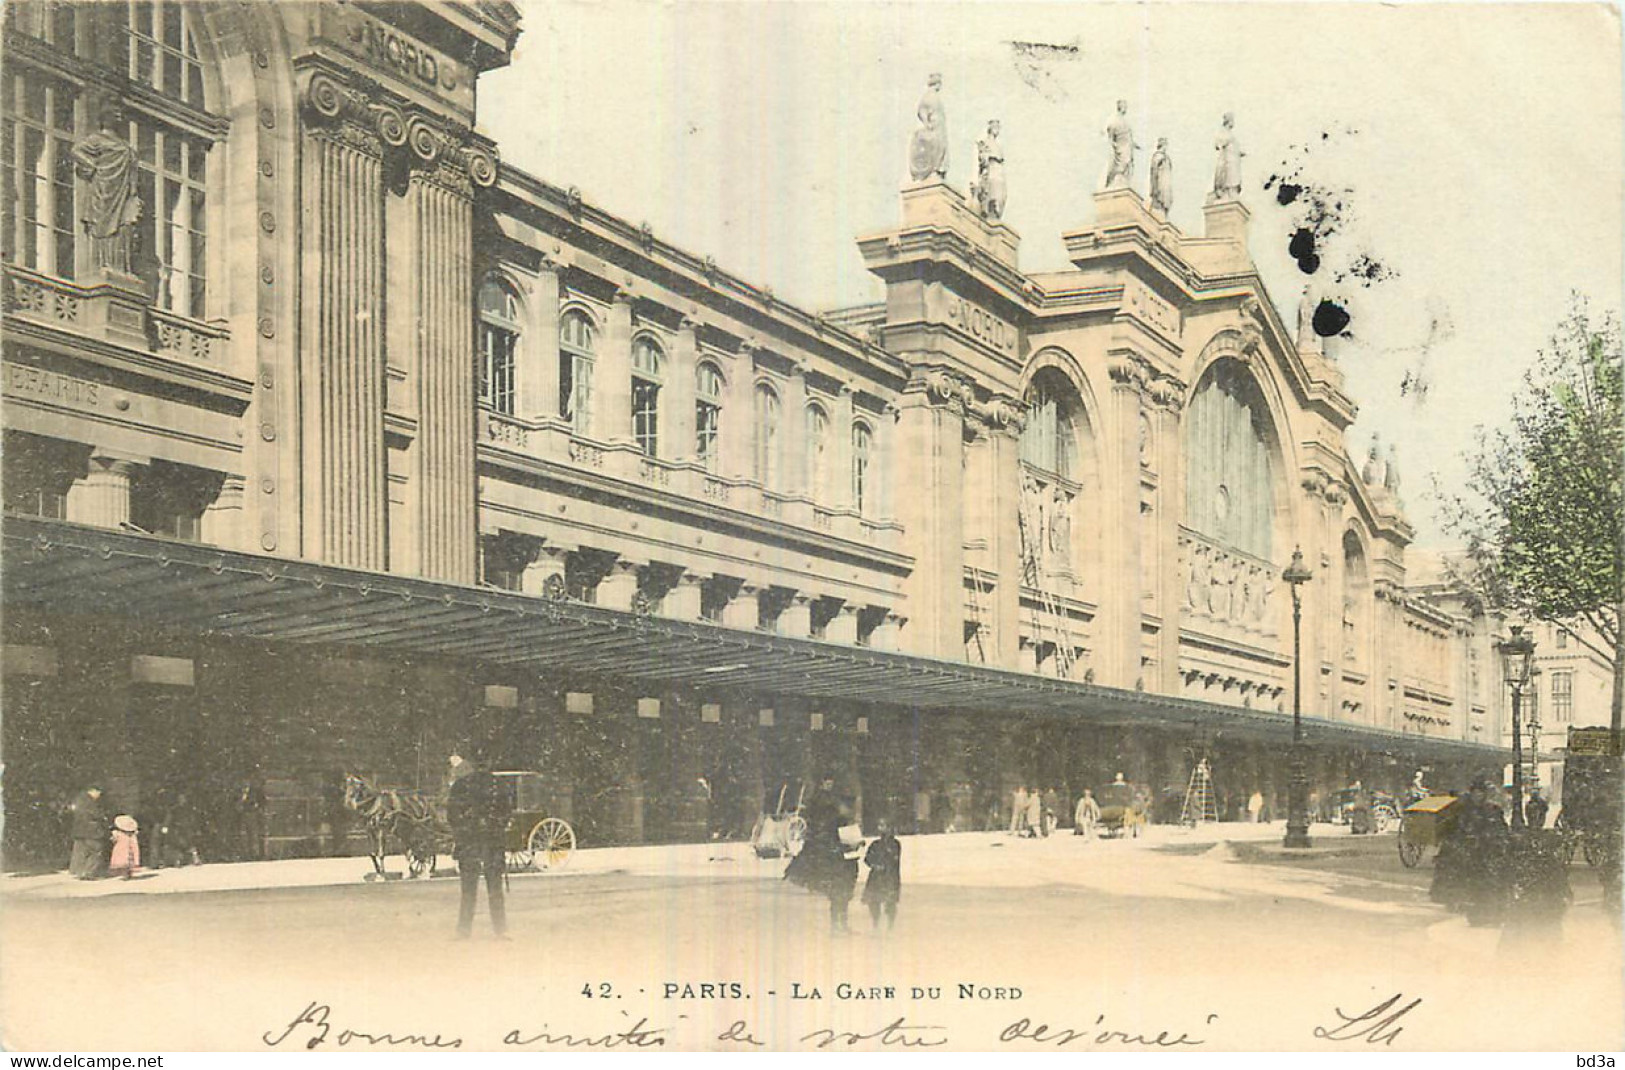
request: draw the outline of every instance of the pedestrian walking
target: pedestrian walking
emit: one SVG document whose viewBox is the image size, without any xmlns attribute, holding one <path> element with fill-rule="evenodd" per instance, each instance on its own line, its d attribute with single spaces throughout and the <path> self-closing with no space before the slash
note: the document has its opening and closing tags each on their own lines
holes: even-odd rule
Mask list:
<svg viewBox="0 0 1625 1070">
<path fill-rule="evenodd" d="M 864 861 L 869 870 L 864 889 L 863 898 L 869 909 L 874 930 L 878 932 L 883 912 L 886 917 L 888 931 L 894 928 L 900 894 L 901 846 L 887 819 L 882 818 L 879 823 L 879 836 L 866 851 Z"/>
<path fill-rule="evenodd" d="M 498 939 L 506 939 L 507 930 L 503 882 L 505 871 L 504 835 L 513 809 L 512 799 L 489 770 L 489 762 L 485 752 L 476 752 L 471 760 L 473 771 L 461 777 L 451 788 L 447 803 L 447 816 L 455 841 L 455 852 L 461 884 L 461 898 L 456 937 L 463 940 L 470 936 L 482 876 L 486 886 L 492 929 Z"/>
<path fill-rule="evenodd" d="M 1549 804 L 1542 795 L 1539 788 L 1535 788 L 1525 806 L 1526 821 L 1528 828 L 1535 830 L 1544 828 L 1549 809 Z"/>
<path fill-rule="evenodd" d="M 1051 835 L 1058 826 L 1060 807 L 1059 794 L 1053 786 L 1043 792 L 1043 833 L 1045 837 Z"/>
<path fill-rule="evenodd" d="M 1025 831 L 1028 809 L 1028 793 L 1025 786 L 1018 786 L 1013 793 L 1009 831 L 1019 835 Z"/>
<path fill-rule="evenodd" d="M 109 868 L 110 875 L 128 880 L 140 869 L 139 827 L 135 818 L 127 814 L 121 814 L 114 819 L 110 835 L 111 845 Z"/>
<path fill-rule="evenodd" d="M 82 880 L 96 879 L 103 874 L 108 840 L 108 821 L 100 787 L 92 786 L 79 793 L 69 805 L 72 846 L 69 871 L 75 877 Z"/>
<path fill-rule="evenodd" d="M 256 861 L 264 860 L 265 852 L 267 799 L 262 777 L 256 775 L 242 782 L 236 802 L 238 814 L 238 827 L 241 838 L 240 853 L 245 860 Z"/>
<path fill-rule="evenodd" d="M 1261 822 L 1264 803 L 1264 798 L 1262 792 L 1255 789 L 1248 801 L 1247 807 L 1249 823 L 1257 823 Z"/>
<path fill-rule="evenodd" d="M 1036 788 L 1028 795 L 1026 823 L 1026 835 L 1031 838 L 1038 838 L 1044 834 L 1043 806 L 1041 794 Z"/>
<path fill-rule="evenodd" d="M 1074 834 L 1092 839 L 1100 819 L 1100 806 L 1094 798 L 1091 790 L 1086 788 L 1075 809 Z"/>
<path fill-rule="evenodd" d="M 807 833 L 802 848 L 786 869 L 784 878 L 828 899 L 831 932 L 842 932 L 848 929 L 849 906 L 856 889 L 858 862 L 856 858 L 848 858 L 840 836 L 842 809 L 831 778 L 826 778 L 806 806 Z"/>
</svg>

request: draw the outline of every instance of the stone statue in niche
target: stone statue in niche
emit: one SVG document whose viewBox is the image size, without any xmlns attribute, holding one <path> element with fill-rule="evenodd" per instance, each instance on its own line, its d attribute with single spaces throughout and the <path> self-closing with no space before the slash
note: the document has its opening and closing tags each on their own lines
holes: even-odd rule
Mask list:
<svg viewBox="0 0 1625 1070">
<path fill-rule="evenodd" d="M 1006 200 L 1006 188 L 1004 172 L 1004 155 L 1000 139 L 1001 125 L 998 120 L 990 120 L 984 137 L 978 141 L 978 181 L 975 188 L 975 198 L 983 216 L 991 220 L 1001 220 Z"/>
<path fill-rule="evenodd" d="M 1127 100 L 1118 100 L 1115 117 L 1104 130 L 1111 147 L 1111 160 L 1101 189 L 1128 188 L 1132 183 L 1135 145 L 1132 128 L 1127 118 L 1128 106 Z"/>
<path fill-rule="evenodd" d="M 1058 487 L 1053 489 L 1048 520 L 1049 548 L 1058 563 L 1064 567 L 1070 562 L 1070 543 L 1071 539 L 1070 500 L 1064 491 Z"/>
<path fill-rule="evenodd" d="M 1207 552 L 1205 547 L 1199 545 L 1194 548 L 1190 565 L 1189 579 L 1186 586 L 1185 599 L 1187 605 L 1195 610 L 1206 601 L 1206 589 L 1208 584 L 1207 571 Z"/>
<path fill-rule="evenodd" d="M 1257 608 L 1257 617 L 1260 622 L 1264 619 L 1275 589 L 1274 573 L 1266 571 L 1264 575 L 1262 595 Z"/>
<path fill-rule="evenodd" d="M 910 147 L 910 174 L 914 181 L 925 181 L 934 178 L 945 178 L 948 164 L 948 145 L 945 110 L 941 97 L 942 75 L 934 73 L 929 76 L 927 88 L 917 106 L 917 117 L 921 125 L 912 135 Z"/>
<path fill-rule="evenodd" d="M 77 174 L 90 185 L 81 223 L 91 240 L 92 267 L 132 275 L 132 252 L 136 226 L 142 217 L 143 205 L 136 193 L 138 159 L 136 150 L 123 136 L 125 125 L 120 109 L 110 102 L 101 109 L 98 130 L 73 147 L 72 154 Z"/>
<path fill-rule="evenodd" d="M 1166 217 L 1171 211 L 1173 195 L 1172 162 L 1167 150 L 1167 139 L 1165 137 L 1157 139 L 1157 145 L 1150 164 L 1150 197 L 1151 207 L 1154 212 Z"/>
<path fill-rule="evenodd" d="M 1210 203 L 1238 199 L 1241 191 L 1241 178 L 1240 161 L 1242 154 L 1234 134 L 1234 114 L 1227 112 L 1223 117 L 1221 131 L 1215 142 L 1215 171 L 1213 189 L 1209 199 Z"/>
</svg>

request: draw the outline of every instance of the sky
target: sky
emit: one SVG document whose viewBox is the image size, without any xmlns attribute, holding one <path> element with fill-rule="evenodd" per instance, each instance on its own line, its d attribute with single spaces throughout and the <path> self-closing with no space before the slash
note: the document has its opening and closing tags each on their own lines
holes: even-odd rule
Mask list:
<svg viewBox="0 0 1625 1070">
<path fill-rule="evenodd" d="M 1197 235 L 1221 116 L 1234 111 L 1254 258 L 1273 300 L 1291 325 L 1306 280 L 1350 310 L 1349 336 L 1332 342 L 1361 415 L 1349 432 L 1349 450 L 1362 459 L 1374 431 L 1398 446 L 1403 498 L 1422 547 L 1449 545 L 1434 516 L 1431 485 L 1458 486 L 1479 425 L 1504 424 L 1521 377 L 1578 291 L 1597 309 L 1618 309 L 1622 290 L 1622 142 L 1620 28 L 1612 7 L 1586 4 L 1139 4 L 576 2 L 521 3 L 525 27 L 510 67 L 483 77 L 479 121 L 510 163 L 558 185 L 579 187 L 587 200 L 804 307 L 817 310 L 880 300 L 884 290 L 864 269 L 855 238 L 896 225 L 916 104 L 930 72 L 942 73 L 950 143 L 949 183 L 965 190 L 974 175 L 975 143 L 989 118 L 1001 120 L 1009 195 L 1004 220 L 1022 235 L 1021 268 L 1030 273 L 1069 269 L 1060 234 L 1090 222 L 1109 151 L 1103 129 L 1123 98 L 1140 145 L 1135 186 L 1145 192 L 1150 149 L 1165 136 L 1174 165 L 1173 223 Z M 1309 197 L 1283 207 L 1267 180 L 1284 174 L 1327 195 L 1318 270 L 1305 276 L 1287 246 L 1307 218 Z M 1378 277 L 1334 279 L 1363 260 Z"/>
</svg>

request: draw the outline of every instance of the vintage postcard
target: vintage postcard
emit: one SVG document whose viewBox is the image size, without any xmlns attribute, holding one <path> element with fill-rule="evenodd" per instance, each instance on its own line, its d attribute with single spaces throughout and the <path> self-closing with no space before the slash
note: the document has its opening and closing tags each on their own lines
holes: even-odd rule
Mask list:
<svg viewBox="0 0 1625 1070">
<path fill-rule="evenodd" d="M 1618 1051 L 1625 1042 L 1619 851 L 1621 79 L 1619 11 L 1603 4 L 1159 4 L 11 0 L 3 24 L 3 867 L 0 883 L 0 1042 L 9 1052 L 990 1051 Z"/>
</svg>

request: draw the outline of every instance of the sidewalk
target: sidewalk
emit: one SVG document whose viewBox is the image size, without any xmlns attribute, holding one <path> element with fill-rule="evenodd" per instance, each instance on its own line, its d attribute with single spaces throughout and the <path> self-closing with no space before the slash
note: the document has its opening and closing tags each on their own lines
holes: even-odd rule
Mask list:
<svg viewBox="0 0 1625 1070">
<path fill-rule="evenodd" d="M 1001 831 L 902 836 L 914 879 L 945 881 L 972 871 L 986 878 L 985 868 L 1007 869 L 1020 858 L 1019 870 L 1040 869 L 1066 858 L 1098 865 L 1131 853 L 1171 847 L 1195 854 L 1222 842 L 1278 841 L 1283 824 L 1221 823 L 1189 829 L 1178 826 L 1147 826 L 1138 837 L 1085 841 L 1063 828 L 1044 840 L 1021 839 Z M 221 863 L 146 871 L 137 879 L 76 880 L 65 872 L 0 879 L 0 897 L 35 900 L 91 899 L 120 895 L 180 894 L 361 885 L 373 871 L 369 858 L 359 856 L 241 863 Z M 783 873 L 784 859 L 758 859 L 747 842 L 736 841 L 705 844 L 617 846 L 577 850 L 563 866 L 547 872 L 515 871 L 513 881 L 554 880 L 621 874 L 649 877 L 695 877 L 725 879 L 778 879 Z M 385 860 L 392 875 L 404 871 L 404 859 L 395 853 Z M 440 856 L 440 873 L 455 872 L 455 862 L 448 856 Z"/>
</svg>

